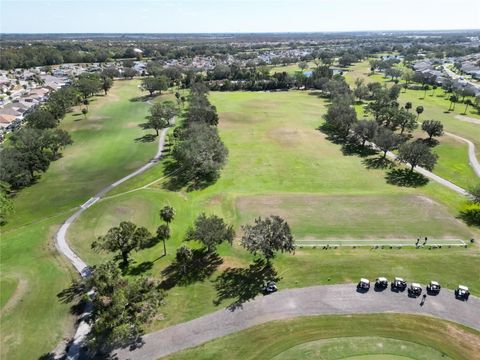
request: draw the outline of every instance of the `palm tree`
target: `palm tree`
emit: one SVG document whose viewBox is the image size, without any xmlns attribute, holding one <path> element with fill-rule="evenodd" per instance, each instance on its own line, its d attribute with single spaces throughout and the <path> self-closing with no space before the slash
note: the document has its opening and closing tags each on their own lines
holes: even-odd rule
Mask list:
<svg viewBox="0 0 480 360">
<path fill-rule="evenodd" d="M 160 215 L 161 219 L 167 223 L 168 226 L 173 219 L 175 215 L 175 211 L 173 207 L 166 205 L 160 211 Z"/>
<path fill-rule="evenodd" d="M 450 106 L 448 111 L 454 111 L 455 109 L 455 105 L 458 100 L 458 97 L 456 95 L 452 95 L 452 97 L 451 95 L 449 99 L 450 101 Z M 452 109 L 452 105 L 453 103 L 453 107 Z"/>
<path fill-rule="evenodd" d="M 433 90 L 431 96 L 434 96 L 435 92 L 435 90 L 438 88 L 436 87 L 438 86 L 434 85 L 433 84 L 432 89 Z"/>
<path fill-rule="evenodd" d="M 465 115 L 467 112 L 468 107 L 471 105 L 473 105 L 473 102 L 469 99 L 468 98 L 465 102 L 466 106 L 464 112 Z"/>
<path fill-rule="evenodd" d="M 427 91 L 431 88 L 427 85 L 425 85 L 424 88 L 424 97 L 423 98 L 427 97 L 426 96 Z"/>
<path fill-rule="evenodd" d="M 420 114 L 423 113 L 424 109 L 423 106 L 417 106 L 416 109 L 417 117 L 417 121 L 418 121 Z"/>
<path fill-rule="evenodd" d="M 407 102 L 405 105 L 405 108 L 408 112 L 411 108 L 412 110 L 412 104 L 411 102 Z"/>
<path fill-rule="evenodd" d="M 161 224 L 157 229 L 157 238 L 158 240 L 163 242 L 164 257 L 167 254 L 166 249 L 166 239 L 167 241 L 170 237 L 170 229 L 168 225 L 166 224 Z"/>
</svg>

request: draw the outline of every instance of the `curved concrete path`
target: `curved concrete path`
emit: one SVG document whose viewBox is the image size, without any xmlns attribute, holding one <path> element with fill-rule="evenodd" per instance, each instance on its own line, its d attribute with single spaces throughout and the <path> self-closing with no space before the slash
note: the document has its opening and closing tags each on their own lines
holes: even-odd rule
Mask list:
<svg viewBox="0 0 480 360">
<path fill-rule="evenodd" d="M 456 139 L 464 142 L 468 144 L 468 153 L 469 161 L 470 165 L 478 177 L 480 177 L 480 164 L 478 160 L 477 159 L 475 151 L 475 145 L 469 140 L 454 134 L 447 132 L 445 132 L 445 134 Z"/>
<path fill-rule="evenodd" d="M 392 292 L 389 288 L 381 292 L 377 292 L 373 289 L 366 293 L 360 293 L 356 291 L 356 285 L 350 284 L 341 285 L 318 286 L 285 290 L 268 296 L 260 296 L 244 305 L 242 309 L 231 311 L 224 309 L 190 321 L 148 334 L 143 337 L 144 345 L 132 351 L 128 348 L 117 350 L 112 353 L 122 360 L 147 360 L 156 359 L 189 348 L 197 346 L 214 339 L 267 322 L 303 316 L 378 313 L 405 313 L 432 316 L 456 322 L 480 331 L 480 299 L 472 296 L 467 302 L 456 300 L 452 291 L 444 289 L 436 296 L 428 296 L 424 305 L 420 306 L 421 298 L 409 298 L 406 291 L 398 293 Z"/>
<path fill-rule="evenodd" d="M 153 159 L 146 164 L 135 171 L 99 191 L 99 192 L 89 199 L 71 216 L 62 224 L 55 237 L 55 245 L 58 251 L 66 257 L 72 264 L 82 277 L 86 277 L 90 275 L 90 269 L 87 265 L 69 246 L 67 242 L 67 232 L 69 228 L 80 216 L 83 212 L 92 206 L 108 192 L 128 180 L 144 172 L 149 169 L 157 163 L 161 157 L 165 142 L 165 139 L 168 128 L 162 130 L 159 136 L 158 149 Z M 79 359 L 79 350 L 86 336 L 90 330 L 89 324 L 82 320 L 79 325 L 76 332 L 71 345 L 67 354 L 67 360 Z M 81 315 L 82 319 L 88 316 L 91 309 L 87 306 L 85 313 Z"/>
<path fill-rule="evenodd" d="M 419 173 L 428 178 L 464 196 L 468 196 L 469 192 L 466 190 L 443 178 L 431 172 L 420 166 L 416 166 L 414 169 L 415 172 Z M 386 155 L 389 158 L 393 160 L 397 160 L 397 155 L 390 151 L 388 151 Z M 373 143 L 366 142 L 373 148 L 382 151 Z"/>
</svg>

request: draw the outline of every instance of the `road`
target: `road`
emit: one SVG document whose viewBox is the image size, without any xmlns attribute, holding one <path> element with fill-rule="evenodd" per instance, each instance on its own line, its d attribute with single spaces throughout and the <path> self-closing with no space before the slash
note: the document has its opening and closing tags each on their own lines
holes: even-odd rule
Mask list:
<svg viewBox="0 0 480 360">
<path fill-rule="evenodd" d="M 475 329 L 480 330 L 480 299 L 472 296 L 467 302 L 456 300 L 452 291 L 443 289 L 438 296 L 428 296 L 424 305 L 420 306 L 421 298 L 409 298 L 406 292 L 395 293 L 388 289 L 382 292 L 377 292 L 372 289 L 367 293 L 357 293 L 355 285 L 351 284 L 319 286 L 284 290 L 268 296 L 260 296 L 244 305 L 242 309 L 231 311 L 224 309 L 187 322 L 170 327 L 144 336 L 144 345 L 134 350 L 126 349 L 116 350 L 113 354 L 117 356 L 119 360 L 147 360 L 156 359 L 178 351 L 197 346 L 208 341 L 261 324 L 276 320 L 280 320 L 303 316 L 378 313 L 405 313 L 432 316 L 456 322 Z"/>
<path fill-rule="evenodd" d="M 469 140 L 454 134 L 447 132 L 445 132 L 445 134 L 451 137 L 455 138 L 468 144 L 468 153 L 469 161 L 470 165 L 478 177 L 480 177 L 480 164 L 478 160 L 477 159 L 475 151 L 475 145 Z"/>
<path fill-rule="evenodd" d="M 90 275 L 90 269 L 87 265 L 69 246 L 67 240 L 67 232 L 69 228 L 80 216 L 83 212 L 92 206 L 108 192 L 128 180 L 144 172 L 149 169 L 157 163 L 161 157 L 165 142 L 165 139 L 168 127 L 160 132 L 157 151 L 153 159 L 140 168 L 101 190 L 96 194 L 85 202 L 79 209 L 62 224 L 55 237 L 55 245 L 58 251 L 66 257 L 72 264 L 82 277 L 86 277 Z M 67 355 L 67 360 L 74 360 L 79 358 L 79 350 L 86 336 L 90 330 L 89 324 L 82 320 L 77 329 Z M 87 317 L 90 310 L 87 308 L 81 318 Z"/>
<path fill-rule="evenodd" d="M 464 77 L 461 75 L 459 75 L 454 72 L 447 67 L 449 65 L 454 65 L 450 63 L 451 64 L 444 64 L 443 67 L 444 70 L 447 74 L 449 76 L 453 79 L 459 79 L 460 77 Z M 465 79 L 462 80 L 464 83 L 467 83 L 474 87 L 478 89 L 480 88 L 479 84 Z"/>
</svg>

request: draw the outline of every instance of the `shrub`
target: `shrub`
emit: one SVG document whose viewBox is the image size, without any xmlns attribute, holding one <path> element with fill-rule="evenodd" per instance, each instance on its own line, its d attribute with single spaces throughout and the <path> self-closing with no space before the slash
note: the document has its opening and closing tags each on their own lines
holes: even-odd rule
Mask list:
<svg viewBox="0 0 480 360">
<path fill-rule="evenodd" d="M 480 227 L 480 204 L 478 204 L 472 203 L 467 205 L 461 210 L 460 214 L 460 218 L 461 218 L 469 225 Z"/>
</svg>

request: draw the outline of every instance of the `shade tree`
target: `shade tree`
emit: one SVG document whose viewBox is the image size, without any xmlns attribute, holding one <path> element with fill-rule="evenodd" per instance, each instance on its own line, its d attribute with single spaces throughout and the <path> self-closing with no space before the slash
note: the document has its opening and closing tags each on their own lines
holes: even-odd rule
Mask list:
<svg viewBox="0 0 480 360">
<path fill-rule="evenodd" d="M 398 148 L 402 141 L 402 137 L 395 133 L 389 129 L 384 127 L 380 127 L 377 132 L 373 140 L 373 141 L 378 148 L 384 152 L 383 158 L 386 158 L 387 152 L 392 151 Z"/>
<path fill-rule="evenodd" d="M 170 126 L 170 122 L 173 117 L 175 117 L 178 112 L 177 106 L 171 101 L 163 101 L 165 102 L 156 103 L 149 108 L 150 114 L 147 119 L 148 121 L 141 126 L 147 129 L 155 129 L 157 137 L 159 134 L 159 130 Z"/>
<path fill-rule="evenodd" d="M 399 148 L 399 153 L 397 159 L 401 162 L 407 163 L 411 165 L 410 172 L 411 174 L 416 166 L 420 166 L 425 168 L 428 170 L 432 170 L 437 162 L 438 155 L 432 152 L 429 146 L 424 143 L 420 141 L 413 141 L 402 144 Z"/>
<path fill-rule="evenodd" d="M 356 138 L 358 138 L 361 142 L 363 147 L 367 141 L 372 141 L 374 138 L 378 130 L 378 125 L 375 121 L 365 120 L 361 120 L 356 123 L 355 124 L 353 128 L 353 132 Z"/>
<path fill-rule="evenodd" d="M 438 137 L 443 135 L 443 125 L 440 121 L 434 120 L 425 120 L 422 124 L 422 130 L 426 132 L 429 136 L 429 140 L 432 140 L 433 136 Z"/>
<path fill-rule="evenodd" d="M 144 328 L 155 316 L 164 299 L 164 293 L 153 279 L 143 277 L 137 278 L 125 278 L 115 263 L 110 261 L 93 267 L 90 276 L 74 281 L 70 287 L 62 291 L 58 296 L 63 302 L 71 302 L 89 298 L 92 303 L 92 308 L 87 321 L 92 325 L 86 337 L 89 357 L 97 357 L 106 358 L 114 348 L 137 344 L 144 332 Z"/>
<path fill-rule="evenodd" d="M 235 234 L 232 225 L 228 225 L 223 219 L 215 215 L 207 216 L 204 212 L 196 218 L 193 228 L 192 226 L 188 231 L 185 240 L 188 241 L 198 241 L 206 248 L 209 253 L 214 252 L 217 246 L 225 242 L 232 244 Z"/>
<path fill-rule="evenodd" d="M 343 138 L 347 138 L 353 125 L 357 122 L 357 117 L 356 112 L 351 103 L 351 98 L 347 96 L 339 96 L 334 98 L 329 106 L 327 112 L 324 116 L 326 129 Z"/>
<path fill-rule="evenodd" d="M 295 249 L 295 242 L 288 223 L 282 218 L 276 215 L 272 215 L 266 218 L 259 217 L 255 219 L 253 225 L 246 225 L 242 226 L 243 234 L 241 241 L 242 246 L 254 255 L 261 254 L 266 260 L 268 264 L 272 258 L 274 258 L 277 252 L 285 252 L 292 253 Z"/>
<path fill-rule="evenodd" d="M 92 243 L 91 248 L 97 250 L 118 253 L 122 261 L 122 266 L 125 267 L 129 265 L 129 257 L 131 252 L 140 250 L 148 246 L 151 235 L 149 231 L 144 227 L 139 227 L 133 223 L 128 221 L 122 221 L 118 226 L 110 228 L 105 235 L 98 237 L 98 239 Z"/>
<path fill-rule="evenodd" d="M 169 81 L 167 77 L 163 76 L 159 76 L 157 77 L 147 77 L 142 80 L 141 87 L 144 91 L 148 91 L 150 95 L 151 96 L 152 96 L 154 92 L 158 91 L 161 95 L 161 92 L 168 89 Z"/>
<path fill-rule="evenodd" d="M 56 119 L 54 115 L 49 111 L 45 109 L 40 108 L 30 113 L 26 116 L 24 120 L 27 126 L 32 128 L 41 129 L 49 129 L 57 127 L 59 124 L 59 119 Z"/>
</svg>

